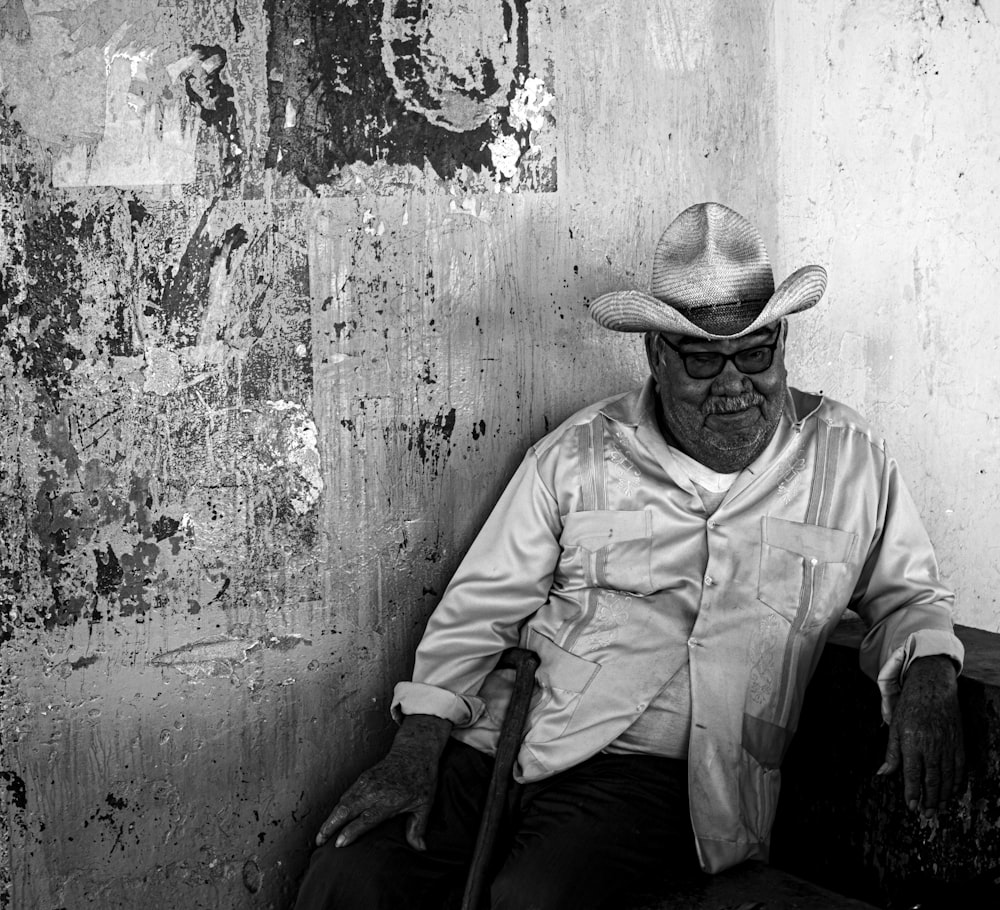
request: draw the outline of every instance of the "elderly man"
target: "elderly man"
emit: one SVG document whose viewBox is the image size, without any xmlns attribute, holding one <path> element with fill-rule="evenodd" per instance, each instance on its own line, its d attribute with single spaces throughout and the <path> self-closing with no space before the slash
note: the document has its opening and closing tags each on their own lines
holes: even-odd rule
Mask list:
<svg viewBox="0 0 1000 910">
<path fill-rule="evenodd" d="M 501 720 L 510 694 L 509 672 L 494 669 L 500 652 L 518 642 L 541 657 L 490 895 L 492 908 L 593 908 L 618 906 L 622 893 L 697 862 L 710 873 L 767 853 L 783 755 L 796 726 L 805 688 L 829 633 L 848 607 L 867 623 L 861 667 L 878 682 L 890 734 L 882 775 L 902 768 L 909 807 L 931 814 L 950 797 L 961 777 L 963 760 L 955 683 L 964 652 L 952 632 L 951 594 L 940 582 L 932 548 L 893 459 L 863 419 L 844 405 L 786 385 L 787 316 L 813 306 L 825 292 L 826 274 L 818 265 L 799 269 L 775 289 L 766 249 L 754 226 L 730 208 L 709 202 L 685 209 L 668 227 L 655 250 L 651 293 L 620 291 L 595 300 L 590 313 L 604 328 L 643 333 L 651 375 L 643 387 L 583 409 L 532 447 L 431 615 L 416 657 L 413 680 L 397 685 L 392 711 L 401 724 L 389 755 L 348 789 L 320 830 L 317 850 L 299 896 L 298 909 L 437 907 L 469 863 Z"/>
</svg>

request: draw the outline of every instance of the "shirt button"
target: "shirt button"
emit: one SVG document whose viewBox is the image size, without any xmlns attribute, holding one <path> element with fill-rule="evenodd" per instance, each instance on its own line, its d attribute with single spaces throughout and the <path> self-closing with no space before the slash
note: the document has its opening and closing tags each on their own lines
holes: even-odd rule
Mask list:
<svg viewBox="0 0 1000 910">
<path fill-rule="evenodd" d="M 636 705 L 636 710 L 639 712 L 646 710 L 647 704 L 643 702 Z"/>
<path fill-rule="evenodd" d="M 693 637 L 687 640 L 687 647 L 692 648 L 697 647 L 700 643 L 696 638 Z"/>
<path fill-rule="evenodd" d="M 715 584 L 715 581 L 712 576 L 706 575 L 704 579 L 705 586 L 711 586 Z"/>
<path fill-rule="evenodd" d="M 716 529 L 718 526 L 718 522 L 713 519 L 708 521 L 708 527 L 711 529 Z"/>
</svg>

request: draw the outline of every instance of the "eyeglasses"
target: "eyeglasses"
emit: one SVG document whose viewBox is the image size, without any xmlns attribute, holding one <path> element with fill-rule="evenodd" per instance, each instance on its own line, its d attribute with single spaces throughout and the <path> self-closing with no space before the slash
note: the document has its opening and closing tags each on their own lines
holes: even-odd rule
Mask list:
<svg viewBox="0 0 1000 910">
<path fill-rule="evenodd" d="M 695 379 L 707 379 L 716 377 L 723 371 L 727 362 L 731 361 L 740 372 L 751 375 L 766 371 L 772 364 L 775 350 L 781 339 L 780 331 L 773 342 L 739 350 L 731 354 L 724 354 L 720 352 L 688 352 L 673 344 L 661 333 L 658 337 L 681 357 L 688 376 Z"/>
</svg>

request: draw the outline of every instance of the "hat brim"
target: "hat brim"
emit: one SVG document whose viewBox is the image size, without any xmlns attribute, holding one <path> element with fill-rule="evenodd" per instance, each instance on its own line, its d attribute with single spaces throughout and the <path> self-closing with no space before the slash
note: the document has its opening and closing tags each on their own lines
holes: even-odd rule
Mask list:
<svg viewBox="0 0 1000 910">
<path fill-rule="evenodd" d="M 714 334 L 698 326 L 685 317 L 679 310 L 657 298 L 637 290 L 617 291 L 600 296 L 590 304 L 590 314 L 602 327 L 621 332 L 664 331 L 709 340 L 737 338 L 753 333 L 785 316 L 811 308 L 820 300 L 826 288 L 827 276 L 825 269 L 817 265 L 809 265 L 796 270 L 782 282 L 757 316 L 748 326 L 730 334 Z"/>
</svg>

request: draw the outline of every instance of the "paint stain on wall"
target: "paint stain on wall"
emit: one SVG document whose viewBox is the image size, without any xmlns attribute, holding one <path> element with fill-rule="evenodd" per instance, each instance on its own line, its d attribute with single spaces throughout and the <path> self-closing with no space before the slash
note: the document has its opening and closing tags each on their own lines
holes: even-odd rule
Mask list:
<svg viewBox="0 0 1000 910">
<path fill-rule="evenodd" d="M 279 596 L 284 584 L 268 574 L 282 564 L 291 538 L 307 553 L 315 537 L 315 510 L 323 489 L 315 425 L 300 404 L 278 401 L 262 408 L 246 408 L 237 418 L 207 429 L 218 434 L 217 450 L 210 455 L 204 447 L 205 418 L 195 414 L 174 427 L 176 454 L 153 473 L 122 476 L 109 457 L 82 459 L 68 421 L 58 414 L 40 427 L 38 442 L 45 456 L 31 526 L 36 541 L 42 573 L 50 583 L 51 603 L 37 605 L 47 623 L 66 623 L 82 617 L 94 622 L 107 615 L 122 616 L 183 603 L 195 611 L 209 602 L 245 603 L 252 592 L 262 589 Z M 188 463 L 204 476 L 183 487 L 174 473 Z M 247 563 L 246 533 L 260 539 L 261 550 Z M 185 425 L 197 434 L 186 443 Z M 284 540 L 277 548 L 267 543 Z"/>
<path fill-rule="evenodd" d="M 142 0 L 126 19 L 112 7 L 85 16 L 84 11 L 65 9 L 67 57 L 81 67 L 92 68 L 95 57 L 103 62 L 103 80 L 91 83 L 96 94 L 103 85 L 103 99 L 95 94 L 90 123 L 85 128 L 95 139 L 74 144 L 57 157 L 52 170 L 55 186 L 131 186 L 193 183 L 196 177 L 201 119 L 191 105 L 184 86 L 205 71 L 201 54 L 184 46 L 180 24 L 173 10 Z"/>
<path fill-rule="evenodd" d="M 316 540 L 316 508 L 323 490 L 316 428 L 309 412 L 311 385 L 308 279 L 303 250 L 283 234 L 281 221 L 215 200 L 191 206 L 203 213 L 191 229 L 191 213 L 184 201 L 161 201 L 129 191 L 106 190 L 85 196 L 51 189 L 32 161 L 22 126 L 3 108 L 0 126 L 11 164 L 0 173 L 4 191 L 0 215 L 10 241 L 0 259 L 0 333 L 9 381 L 21 388 L 21 450 L 3 471 L 3 494 L 23 503 L 22 511 L 3 509 L 3 556 L 17 556 L 0 574 L 5 638 L 17 623 L 37 620 L 47 627 L 133 615 L 174 606 L 196 613 L 208 603 L 245 603 L 262 592 L 265 602 L 310 585 L 297 566 Z M 188 60 L 203 73 L 186 84 L 206 123 L 219 131 L 222 162 L 233 151 L 233 180 L 239 178 L 239 142 L 232 97 L 219 78 L 227 56 L 217 45 L 203 45 Z M 23 566 L 37 565 L 33 586 L 25 583 Z"/>
<path fill-rule="evenodd" d="M 221 236 L 216 237 L 211 219 L 215 206 L 208 206 L 193 233 L 176 268 L 167 267 L 158 315 L 172 344 L 181 347 L 196 344 L 200 338 L 204 341 L 214 341 L 210 313 L 213 301 L 217 308 L 225 306 L 225 300 L 210 301 L 213 292 L 217 296 L 231 286 L 233 274 L 241 258 L 241 249 L 249 239 L 243 224 L 233 224 L 221 229 Z"/>
<path fill-rule="evenodd" d="M 384 441 L 387 447 L 391 445 L 399 438 L 405 439 L 407 451 L 415 452 L 422 464 L 436 472 L 447 459 L 451 451 L 451 439 L 456 423 L 456 408 L 451 408 L 445 413 L 439 413 L 431 419 L 421 418 L 413 425 L 403 423 L 385 428 L 383 432 Z"/>
<path fill-rule="evenodd" d="M 21 329 L 16 335 L 8 332 L 13 360 L 40 390 L 50 406 L 56 406 L 68 386 L 70 372 L 82 357 L 82 352 L 68 340 L 80 329 L 81 271 L 78 260 L 79 240 L 93 234 L 94 218 L 88 213 L 81 213 L 72 202 L 46 210 L 40 208 L 26 224 L 23 258 L 27 274 L 25 293 L 15 302 L 10 302 L 18 289 L 9 286 L 6 292 L 8 312 L 12 320 L 19 319 Z M 32 179 L 28 173 L 22 173 L 22 178 Z"/>
<path fill-rule="evenodd" d="M 0 780 L 4 781 L 7 792 L 9 793 L 12 804 L 18 809 L 22 811 L 27 808 L 27 799 L 25 783 L 19 775 L 12 771 L 2 771 L 0 774 Z"/>
<path fill-rule="evenodd" d="M 299 0 L 286 4 L 268 0 L 266 7 L 271 23 L 268 57 L 271 138 L 266 163 L 314 188 L 322 186 L 347 194 L 359 191 L 351 177 L 360 165 L 381 170 L 378 180 L 383 191 L 400 191 L 424 182 L 452 182 L 467 187 L 555 191 L 555 159 L 544 137 L 554 126 L 550 67 L 543 61 L 530 59 L 528 0 L 492 0 L 474 5 L 400 0 L 371 2 Z"/>
<path fill-rule="evenodd" d="M 223 187 L 230 188 L 239 184 L 242 169 L 243 151 L 238 115 L 234 101 L 234 89 L 221 78 L 228 59 L 225 49 L 217 45 L 194 45 L 191 56 L 187 60 L 188 67 L 183 76 L 184 89 L 189 100 L 197 108 L 204 123 L 215 130 L 219 137 L 221 146 L 219 158 L 221 162 Z"/>
<path fill-rule="evenodd" d="M 0 65 L 0 80 L 27 133 L 53 150 L 52 183 L 56 187 L 159 186 L 215 182 L 225 190 L 238 185 L 245 172 L 246 145 L 228 69 L 229 53 L 221 44 L 196 43 L 206 16 L 194 28 L 191 19 L 199 19 L 198 3 L 170 5 L 151 0 L 131 0 L 127 3 L 55 3 L 32 13 L 35 35 L 6 45 Z M 14 20 L 26 19 L 20 0 L 0 6 L 0 34 L 18 31 Z M 235 40 L 243 32 L 243 22 L 236 17 L 229 23 Z"/>
<path fill-rule="evenodd" d="M 150 661 L 155 666 L 168 667 L 188 677 L 197 678 L 208 676 L 231 676 L 236 667 L 247 662 L 254 655 L 264 650 L 287 651 L 303 645 L 310 645 L 312 641 L 300 635 L 288 635 L 280 636 L 270 634 L 254 638 L 230 636 L 221 636 L 190 643 L 174 650 L 157 654 Z"/>
<path fill-rule="evenodd" d="M 18 41 L 26 40 L 30 34 L 30 23 L 22 0 L 5 0 L 0 6 L 0 39 L 9 34 Z"/>
</svg>

